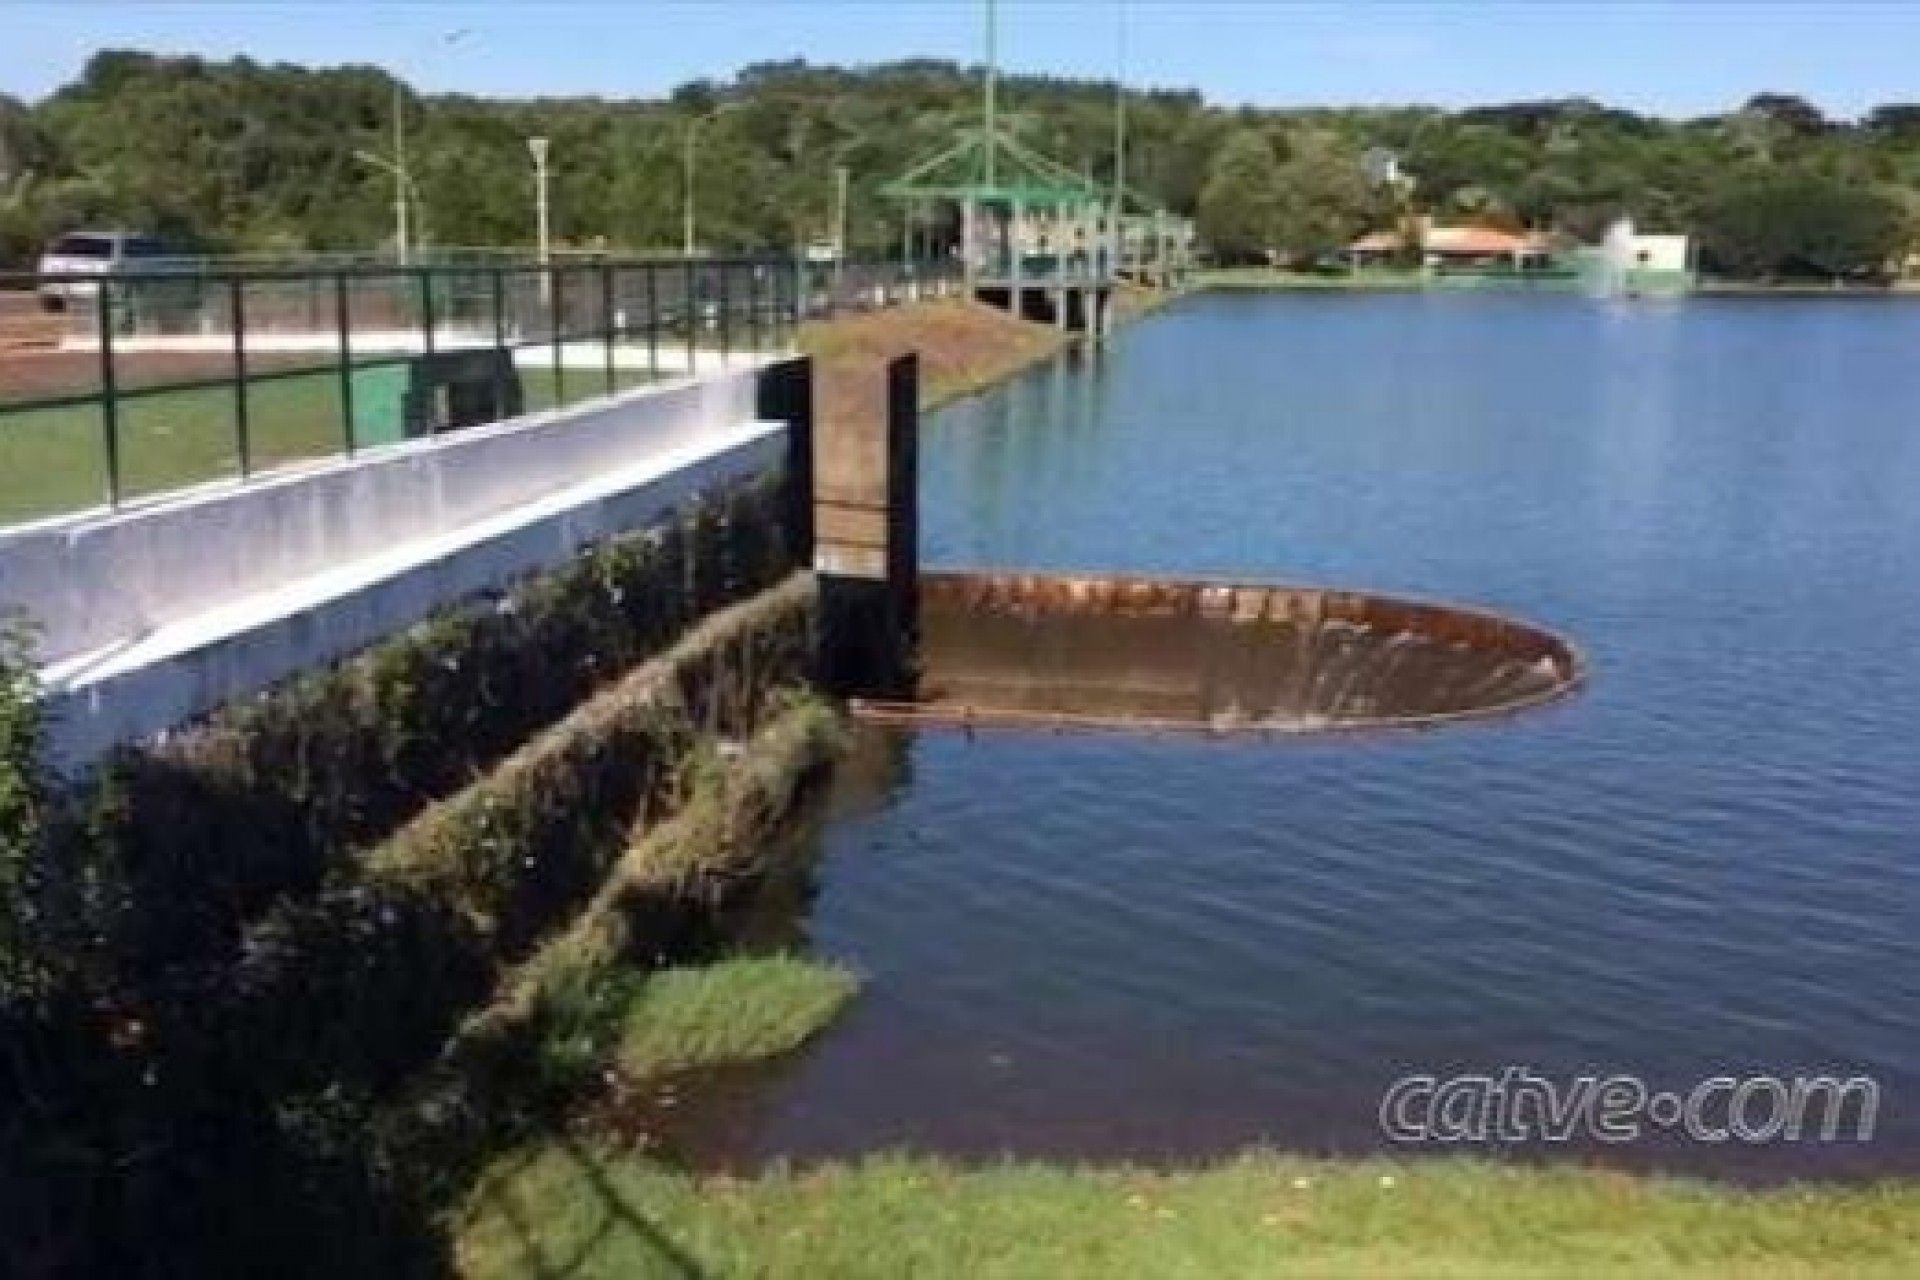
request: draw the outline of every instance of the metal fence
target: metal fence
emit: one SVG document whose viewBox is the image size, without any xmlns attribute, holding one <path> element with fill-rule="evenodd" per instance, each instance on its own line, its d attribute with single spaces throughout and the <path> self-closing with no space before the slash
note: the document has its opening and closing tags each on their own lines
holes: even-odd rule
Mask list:
<svg viewBox="0 0 1920 1280">
<path fill-rule="evenodd" d="M 213 480 L 245 479 L 277 467 L 563 406 L 788 350 L 801 321 L 957 292 L 958 278 L 946 265 L 801 263 L 789 258 L 691 259 L 412 266 L 333 264 L 260 270 L 163 268 L 85 276 L 0 275 L 0 292 L 34 293 L 58 313 L 56 340 L 37 349 L 0 352 L 0 526 L 146 497 Z"/>
</svg>

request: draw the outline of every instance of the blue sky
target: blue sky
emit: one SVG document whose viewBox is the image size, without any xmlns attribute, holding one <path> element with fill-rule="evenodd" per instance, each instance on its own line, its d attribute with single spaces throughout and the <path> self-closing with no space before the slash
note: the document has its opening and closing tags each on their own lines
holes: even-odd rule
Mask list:
<svg viewBox="0 0 1920 1280">
<path fill-rule="evenodd" d="M 1879 101 L 1920 100 L 1920 4 L 1910 0 L 1695 0 L 1630 2 L 1431 0 L 1125 0 L 1129 80 L 1168 87 L 1197 87 L 1216 101 L 1278 105 L 1419 102 L 1455 105 L 1581 94 L 1640 110 L 1688 116 L 1728 109 L 1758 90 L 1799 92 L 1835 115 L 1854 115 Z M 389 66 L 424 88 L 495 94 L 654 95 L 690 78 L 727 75 L 748 62 L 798 55 L 817 62 L 861 63 L 918 55 L 974 60 L 981 50 L 981 9 L 976 0 L 495 0 L 479 4 L 448 0 L 0 0 L 0 91 L 35 99 L 69 79 L 101 47 L 131 47 L 322 64 L 357 62 Z M 1018 70 L 1109 76 L 1117 62 L 1119 0 L 1001 0 L 1002 61 Z M 449 46 L 442 37 L 461 28 L 470 34 Z"/>
</svg>

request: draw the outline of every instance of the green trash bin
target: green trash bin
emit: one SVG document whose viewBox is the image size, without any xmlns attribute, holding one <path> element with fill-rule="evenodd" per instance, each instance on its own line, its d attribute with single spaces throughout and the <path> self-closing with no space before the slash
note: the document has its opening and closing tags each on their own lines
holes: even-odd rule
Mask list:
<svg viewBox="0 0 1920 1280">
<path fill-rule="evenodd" d="M 352 433 L 356 450 L 499 421 L 525 413 L 523 388 L 509 352 L 484 348 L 434 353 L 352 371 Z"/>
<path fill-rule="evenodd" d="M 399 442 L 407 438 L 407 400 L 413 376 L 410 361 L 358 368 L 351 373 L 352 399 L 352 436 L 355 448 L 360 449 Z"/>
</svg>

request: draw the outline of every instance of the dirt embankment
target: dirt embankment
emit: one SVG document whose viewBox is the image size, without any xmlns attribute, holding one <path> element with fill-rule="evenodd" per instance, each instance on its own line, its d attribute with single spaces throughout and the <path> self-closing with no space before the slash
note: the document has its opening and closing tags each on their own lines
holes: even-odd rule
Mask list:
<svg viewBox="0 0 1920 1280">
<path fill-rule="evenodd" d="M 49 345 L 57 341 L 62 330 L 62 318 L 41 311 L 37 297 L 25 292 L 0 292 L 0 350 Z"/>
<path fill-rule="evenodd" d="M 841 420 L 852 414 L 878 421 L 885 413 L 884 363 L 898 355 L 917 350 L 921 358 L 921 400 L 927 409 L 982 390 L 1061 350 L 1071 339 L 1052 328 L 1023 321 L 985 304 L 955 300 L 847 316 L 806 326 L 801 332 L 800 349 L 816 358 L 816 414 Z"/>
</svg>

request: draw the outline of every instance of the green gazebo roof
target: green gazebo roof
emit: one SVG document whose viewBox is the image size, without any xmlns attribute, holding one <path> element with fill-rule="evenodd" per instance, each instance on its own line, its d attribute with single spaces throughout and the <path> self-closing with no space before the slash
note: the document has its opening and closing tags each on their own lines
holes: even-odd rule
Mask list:
<svg viewBox="0 0 1920 1280">
<path fill-rule="evenodd" d="M 1106 190 L 1088 178 L 1032 150 L 1002 130 L 974 127 L 962 130 L 957 144 L 919 163 L 881 189 L 888 198 L 904 201 L 941 200 L 972 200 L 984 203 L 1066 206 L 1104 203 Z"/>
</svg>

